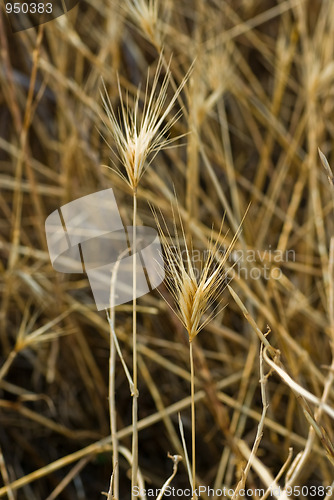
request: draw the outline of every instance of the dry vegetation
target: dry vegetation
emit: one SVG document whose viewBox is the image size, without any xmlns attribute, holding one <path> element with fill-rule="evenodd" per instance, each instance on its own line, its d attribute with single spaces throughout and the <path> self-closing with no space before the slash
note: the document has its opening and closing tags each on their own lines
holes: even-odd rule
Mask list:
<svg viewBox="0 0 334 500">
<path fill-rule="evenodd" d="M 70 13 L 44 25 L 12 34 L 4 10 L 0 11 L 0 421 L 0 498 L 37 500 L 103 498 L 102 491 L 120 500 L 130 498 L 133 411 L 129 385 L 134 368 L 138 382 L 138 464 L 147 488 L 161 488 L 172 474 L 170 485 L 186 489 L 196 473 L 196 484 L 236 489 L 243 487 L 256 488 L 333 485 L 334 433 L 334 193 L 332 173 L 318 147 L 334 165 L 334 3 L 330 0 L 124 0 L 83 0 Z M 167 245 L 168 282 L 146 296 L 106 313 L 97 311 L 85 275 L 57 273 L 51 266 L 45 237 L 44 220 L 55 209 L 79 197 L 112 187 L 125 225 L 157 225 L 156 213 L 168 243 L 179 242 L 176 257 Z M 118 109 L 122 102 L 140 118 L 145 110 L 145 86 L 149 68 L 148 92 L 156 85 L 156 97 L 162 87 L 166 98 L 157 104 L 158 139 L 140 165 L 144 172 L 131 171 L 133 155 L 116 136 L 125 132 Z M 197 256 L 207 256 L 208 247 L 229 247 L 241 223 L 242 229 L 223 271 L 218 251 L 216 265 L 211 255 L 204 281 L 196 281 Z M 217 295 L 198 290 L 218 268 Z M 234 278 L 222 293 L 222 271 Z M 108 113 L 103 105 L 104 84 L 111 103 Z M 120 488 L 109 485 L 113 465 Z M 316 496 L 302 495 L 293 498 L 332 498 L 318 490 Z M 196 471 L 191 451 L 196 429 Z M 132 338 L 136 341 L 136 369 L 133 365 Z M 169 459 L 167 453 L 183 456 L 183 461 Z M 114 330 L 123 358 L 116 353 Z M 199 315 L 191 327 L 195 306 Z M 187 263 L 187 247 L 194 260 Z M 116 375 L 109 378 L 109 362 Z M 160 66 L 160 78 L 152 80 Z M 185 460 L 185 442 L 190 460 Z"/>
</svg>

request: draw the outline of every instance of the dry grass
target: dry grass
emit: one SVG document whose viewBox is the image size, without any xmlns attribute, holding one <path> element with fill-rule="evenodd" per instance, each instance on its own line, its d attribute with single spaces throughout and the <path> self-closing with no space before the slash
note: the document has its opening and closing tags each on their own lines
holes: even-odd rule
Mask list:
<svg viewBox="0 0 334 500">
<path fill-rule="evenodd" d="M 0 11 L 0 471 L 0 497 L 31 500 L 105 498 L 100 492 L 112 492 L 110 477 L 119 484 L 119 500 L 130 498 L 133 424 L 129 378 L 138 369 L 138 480 L 153 488 L 190 486 L 186 460 L 178 419 L 181 412 L 185 446 L 189 449 L 196 429 L 196 483 L 214 488 L 242 488 L 258 488 L 331 485 L 333 481 L 334 349 L 334 122 L 334 4 L 330 0 L 198 1 L 117 0 L 82 2 L 70 13 L 40 27 L 12 35 L 4 11 Z M 167 280 L 158 290 L 110 312 L 109 323 L 102 312 L 97 312 L 85 275 L 63 275 L 51 268 L 43 225 L 48 214 L 71 200 L 112 186 L 125 225 L 156 225 L 150 206 L 163 215 Z M 230 247 L 242 221 L 242 230 L 224 266 L 218 250 Z M 205 261 L 211 245 L 215 246 L 215 261 L 210 259 L 198 281 L 199 261 Z M 218 293 L 226 271 L 232 280 L 229 290 Z M 189 362 L 189 340 L 193 338 L 193 368 Z M 175 298 L 180 318 L 170 310 Z M 136 345 L 136 369 L 133 364 L 133 337 Z M 109 373 L 114 373 L 113 387 L 109 392 Z M 117 337 L 110 357 L 113 330 Z M 319 490 L 317 498 L 332 498 Z M 110 423 L 117 429 L 110 436 Z M 126 376 L 124 366 L 133 367 Z"/>
</svg>

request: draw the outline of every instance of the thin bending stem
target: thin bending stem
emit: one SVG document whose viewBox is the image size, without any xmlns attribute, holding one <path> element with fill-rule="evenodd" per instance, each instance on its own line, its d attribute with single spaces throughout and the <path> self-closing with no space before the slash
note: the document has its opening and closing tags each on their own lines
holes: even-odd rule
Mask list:
<svg viewBox="0 0 334 500">
<path fill-rule="evenodd" d="M 196 488 L 196 460 L 195 439 L 195 431 L 196 433 L 195 424 L 195 410 L 194 387 L 194 374 L 193 351 L 193 345 L 190 341 L 190 357 L 191 379 L 191 422 L 192 444 L 192 487 L 194 491 Z M 193 498 L 197 498 L 194 495 Z"/>
<path fill-rule="evenodd" d="M 115 395 L 115 375 L 116 353 L 116 345 L 113 337 L 113 333 L 115 322 L 115 312 L 114 307 L 110 307 L 110 348 L 109 371 L 109 402 L 110 424 L 113 449 L 113 465 L 112 482 L 113 496 L 110 490 L 109 493 L 108 500 L 113 498 L 118 499 L 119 497 L 119 491 L 118 456 L 117 421 Z"/>
<path fill-rule="evenodd" d="M 138 458 L 138 431 L 137 427 L 138 415 L 138 400 L 137 377 L 137 313 L 136 290 L 137 285 L 136 272 L 136 258 L 137 260 L 136 249 L 137 244 L 136 237 L 137 203 L 137 194 L 135 189 L 133 192 L 133 231 L 132 235 L 133 263 L 133 381 L 132 420 L 132 492 L 131 490 L 132 499 L 134 500 L 137 498 L 134 494 L 134 488 L 137 484 Z"/>
<path fill-rule="evenodd" d="M 116 346 L 117 338 L 115 332 L 115 309 L 114 305 L 115 299 L 115 288 L 118 268 L 120 261 L 118 260 L 114 266 L 111 274 L 110 293 L 110 297 L 109 302 L 110 312 L 106 311 L 109 324 L 110 336 L 110 346 L 109 369 L 109 405 L 110 425 L 112 441 L 113 457 L 113 471 L 111 476 L 109 492 L 108 493 L 108 500 L 114 499 L 118 500 L 119 496 L 119 484 L 118 461 L 118 449 L 117 426 L 117 419 L 115 395 L 115 377 L 116 355 Z"/>
</svg>

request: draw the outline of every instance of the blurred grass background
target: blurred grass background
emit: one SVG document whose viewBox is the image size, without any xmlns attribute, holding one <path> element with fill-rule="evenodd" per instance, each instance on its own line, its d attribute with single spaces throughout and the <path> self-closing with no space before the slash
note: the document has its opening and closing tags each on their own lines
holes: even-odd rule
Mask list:
<svg viewBox="0 0 334 500">
<path fill-rule="evenodd" d="M 0 490 L 0 495 L 11 499 L 102 498 L 101 491 L 108 491 L 112 462 L 108 439 L 98 442 L 109 435 L 108 390 L 109 328 L 104 314 L 97 312 L 85 275 L 62 275 L 51 268 L 43 224 L 50 213 L 71 200 L 112 186 L 125 225 L 131 224 L 131 192 L 110 166 L 121 167 L 101 136 L 106 134 L 101 96 L 102 77 L 115 110 L 119 104 L 118 75 L 122 91 L 134 102 L 139 84 L 144 92 L 148 67 L 155 68 L 161 54 L 169 61 L 175 89 L 195 60 L 193 71 L 174 109 L 184 112 L 171 131 L 172 137 L 185 134 L 176 146 L 160 153 L 142 179 L 138 192 L 138 223 L 155 226 L 149 202 L 171 223 L 175 191 L 184 223 L 200 251 L 204 251 L 213 225 L 217 232 L 223 219 L 228 244 L 249 206 L 235 250 L 251 257 L 235 275 L 232 285 L 263 333 L 270 326 L 269 342 L 278 350 L 290 377 L 318 397 L 333 405 L 333 343 L 334 339 L 333 258 L 329 245 L 334 233 L 333 194 L 318 156 L 318 146 L 333 164 L 334 3 L 330 0 L 242 0 L 82 1 L 70 13 L 44 25 L 13 34 L 4 10 L 0 10 L 0 379 L 0 434 L 2 483 L 7 486 L 23 477 L 22 482 Z M 259 380 L 259 341 L 232 297 L 225 291 L 223 303 L 228 304 L 198 336 L 194 345 L 198 399 L 196 406 L 197 472 L 201 485 L 235 487 L 247 460 L 241 441 L 251 449 L 262 410 Z M 186 439 L 190 446 L 189 376 L 188 341 L 182 326 L 155 290 L 139 300 L 138 328 L 139 376 L 139 463 L 148 486 L 160 488 L 173 468 L 166 452 L 182 453 L 176 413 L 181 410 Z M 292 459 L 304 450 L 304 461 L 295 480 L 298 485 L 331 485 L 334 471 L 291 389 L 274 374 L 266 384 L 269 404 L 256 467 L 251 468 L 246 485 L 251 488 L 266 488 L 285 463 L 292 447 Z M 131 398 L 121 363 L 117 359 L 116 396 L 120 444 L 131 449 Z M 131 303 L 116 310 L 116 330 L 126 362 L 131 366 Z M 121 499 L 129 498 L 129 464 L 120 457 Z M 182 463 L 172 484 L 179 488 L 189 486 L 186 471 Z M 319 416 L 330 440 L 334 440 L 332 420 L 325 414 Z M 61 492 L 51 493 L 72 470 Z M 28 475 L 41 469 L 40 478 Z M 277 483 L 284 485 L 286 470 Z M 163 284 L 160 292 L 169 297 Z M 264 264 L 270 269 L 263 277 Z"/>
</svg>

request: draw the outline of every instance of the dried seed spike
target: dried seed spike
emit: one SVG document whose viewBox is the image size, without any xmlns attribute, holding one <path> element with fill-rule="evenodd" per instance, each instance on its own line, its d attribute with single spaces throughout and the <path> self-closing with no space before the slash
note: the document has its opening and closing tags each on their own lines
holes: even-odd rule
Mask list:
<svg viewBox="0 0 334 500">
<path fill-rule="evenodd" d="M 104 94 L 101 94 L 103 104 L 109 123 L 104 122 L 116 144 L 119 159 L 125 168 L 125 174 L 119 172 L 120 176 L 124 179 L 134 192 L 136 191 L 140 180 L 146 170 L 160 150 L 170 145 L 179 137 L 170 138 L 167 134 L 181 115 L 181 109 L 173 114 L 173 107 L 189 76 L 189 71 L 185 76 L 169 101 L 167 103 L 167 95 L 171 77 L 169 61 L 159 89 L 159 82 L 163 68 L 163 54 L 160 55 L 151 88 L 149 90 L 149 72 L 147 76 L 142 112 L 139 117 L 140 88 L 138 91 L 131 109 L 128 98 L 123 98 L 119 81 L 120 108 L 117 114 L 114 110 L 104 87 Z"/>
<path fill-rule="evenodd" d="M 318 147 L 318 151 L 323 167 L 325 168 L 328 180 L 331 185 L 334 186 L 334 176 L 330 166 L 326 157 L 322 151 Z"/>
<path fill-rule="evenodd" d="M 234 236 L 230 245 L 224 254 L 224 258 L 217 260 L 216 255 L 221 247 L 218 241 L 213 242 L 213 235 L 209 241 L 208 251 L 199 269 L 193 261 L 192 243 L 187 243 L 179 209 L 178 218 L 180 222 L 181 232 L 185 247 L 181 250 L 180 240 L 176 226 L 176 218 L 173 211 L 174 238 L 176 242 L 176 246 L 170 244 L 171 236 L 164 220 L 164 230 L 155 215 L 166 258 L 165 272 L 166 276 L 166 284 L 176 303 L 176 308 L 175 312 L 186 329 L 191 342 L 214 315 L 215 309 L 209 313 L 208 317 L 203 320 L 204 315 L 211 307 L 214 301 L 221 293 L 225 276 L 224 269 L 228 255 L 232 249 L 238 235 Z M 219 235 L 222 233 L 220 228 Z"/>
</svg>

